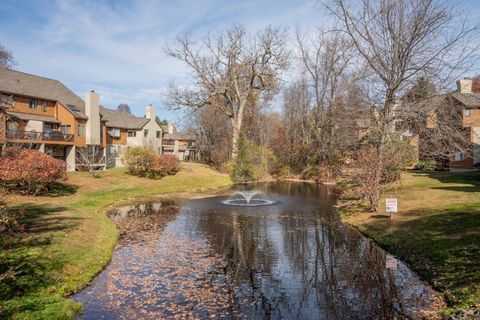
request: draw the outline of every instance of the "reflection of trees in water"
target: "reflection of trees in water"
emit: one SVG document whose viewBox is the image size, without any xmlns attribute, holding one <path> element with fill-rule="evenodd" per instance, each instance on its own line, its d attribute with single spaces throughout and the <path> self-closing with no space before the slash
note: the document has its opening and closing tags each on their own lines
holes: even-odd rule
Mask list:
<svg viewBox="0 0 480 320">
<path fill-rule="evenodd" d="M 78 299 L 86 303 L 87 319 L 97 319 L 99 314 L 112 318 L 112 313 L 125 315 L 124 310 L 130 310 L 133 318 L 140 318 L 145 310 L 171 317 L 191 312 L 192 317 L 206 318 L 212 312 L 218 317 L 273 318 L 353 319 L 391 319 L 395 315 L 393 304 L 404 303 L 412 294 L 412 288 L 425 288 L 407 272 L 400 273 L 385 269 L 385 253 L 358 233 L 341 224 L 329 201 L 318 200 L 330 195 L 327 189 L 308 185 L 303 196 L 302 189 L 298 184 L 278 184 L 264 188 L 266 195 L 280 201 L 278 205 L 249 209 L 220 205 L 217 199 L 195 200 L 183 207 L 177 216 L 177 208 L 169 203 L 147 203 L 119 208 L 109 213 L 119 229 L 120 241 L 124 235 L 136 235 L 132 238 L 125 238 L 125 247 L 117 251 L 111 263 L 95 285 Z M 399 292 L 398 285 L 406 290 Z"/>
<path fill-rule="evenodd" d="M 290 181 L 284 181 L 280 182 L 266 184 L 262 184 L 260 188 L 263 191 L 267 193 L 272 192 L 287 195 L 294 197 L 308 198 L 328 200 L 334 200 L 333 189 L 332 187 L 325 185 L 319 185 L 307 183 L 301 183 Z M 254 184 L 251 188 L 256 188 Z"/>
<path fill-rule="evenodd" d="M 142 241 L 150 241 L 158 236 L 158 234 L 168 222 L 172 221 L 178 215 L 178 207 L 168 203 L 163 204 L 160 202 L 146 202 L 146 203 L 120 207 L 111 209 L 107 212 L 107 216 L 113 221 L 117 228 L 118 232 L 118 238 L 117 245 L 124 245 Z"/>
<path fill-rule="evenodd" d="M 299 209 L 294 212 L 282 212 L 277 215 L 253 215 L 208 213 L 199 222 L 199 228 L 208 238 L 211 245 L 224 255 L 229 262 L 225 270 L 226 277 L 230 282 L 232 293 L 235 297 L 236 307 L 250 317 L 276 317 L 294 318 L 303 317 L 325 319 L 348 319 L 352 316 L 366 318 L 393 318 L 393 304 L 396 297 L 393 274 L 385 271 L 385 254 L 369 241 L 356 232 L 340 224 L 336 215 L 331 208 L 323 208 L 320 214 L 303 211 Z M 294 194 L 300 191 L 295 186 L 293 190 L 280 190 L 285 193 Z"/>
<path fill-rule="evenodd" d="M 149 202 L 127 206 L 118 207 L 112 209 L 107 212 L 107 216 L 114 221 L 119 221 L 123 219 L 129 219 L 142 217 L 146 216 L 151 215 L 158 212 L 163 206 L 161 202 L 155 202 L 149 201 Z"/>
</svg>

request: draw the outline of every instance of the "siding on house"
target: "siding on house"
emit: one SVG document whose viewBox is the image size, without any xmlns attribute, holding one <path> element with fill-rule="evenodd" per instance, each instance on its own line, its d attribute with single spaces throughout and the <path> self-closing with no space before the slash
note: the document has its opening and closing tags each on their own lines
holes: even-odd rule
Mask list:
<svg viewBox="0 0 480 320">
<path fill-rule="evenodd" d="M 458 85 L 458 90 L 447 94 L 436 96 L 426 101 L 432 110 L 427 117 L 425 126 L 428 128 L 434 128 L 438 115 L 436 110 L 440 108 L 452 108 L 458 117 L 450 120 L 452 126 L 457 128 L 458 131 L 465 135 L 466 144 L 463 148 L 472 152 L 465 154 L 461 153 L 461 150 L 449 150 L 452 155 L 449 159 L 439 160 L 439 167 L 447 165 L 449 169 L 455 170 L 462 169 L 471 169 L 480 163 L 480 148 L 478 142 L 480 141 L 477 135 L 477 131 L 480 131 L 480 105 L 480 94 L 471 91 L 471 80 L 461 80 L 462 86 Z M 425 137 L 420 137 L 419 146 L 419 154 L 422 161 L 422 155 L 428 154 L 430 146 Z"/>
<path fill-rule="evenodd" d="M 56 115 L 56 101 L 51 101 L 43 100 L 37 97 L 34 98 L 18 96 L 14 96 L 14 103 L 13 107 L 9 108 L 9 111 L 23 113 L 55 117 Z M 37 100 L 37 106 L 35 110 L 29 107 L 30 100 Z M 43 101 L 45 101 L 47 106 L 46 111 L 43 111 Z"/>
<path fill-rule="evenodd" d="M 121 153 L 130 146 L 140 146 L 154 149 L 158 154 L 162 153 L 162 142 L 164 135 L 163 128 L 156 122 L 155 109 L 152 105 L 146 106 L 146 116 L 138 117 L 129 113 L 109 109 L 99 105 L 98 95 L 93 91 L 87 93 L 84 101 L 59 81 L 17 71 L 0 68 L 0 93 L 14 97 L 14 105 L 5 110 L 9 115 L 9 121 L 15 121 L 19 130 L 15 130 L 16 141 L 12 139 L 12 133 L 7 137 L 7 119 L 0 114 L 0 144 L 16 143 L 31 147 L 32 145 L 42 151 L 66 161 L 68 170 L 83 169 L 82 165 L 77 163 L 76 155 L 80 148 L 88 147 L 88 143 L 97 143 L 98 139 L 87 139 L 89 135 L 100 133 L 100 145 L 103 149 L 104 163 L 98 164 L 107 167 L 108 157 L 110 153 L 115 156 L 115 165 L 121 165 Z M 176 151 L 188 149 L 189 142 L 176 139 Z M 52 135 L 57 135 L 57 139 L 49 138 L 49 134 L 44 134 L 45 124 L 51 125 Z M 120 132 L 120 137 L 113 137 L 109 134 L 110 128 L 118 128 Z M 128 137 L 128 131 L 136 131 L 136 137 Z M 36 108 L 31 108 L 31 103 L 36 99 Z M 174 153 L 182 159 L 185 153 Z M 93 94 L 97 97 L 95 102 L 90 101 Z M 18 132 L 25 129 L 29 134 Z M 90 126 L 98 126 L 97 130 Z M 68 141 L 60 141 L 63 139 L 71 139 Z M 94 120 L 89 123 L 89 117 Z M 87 124 L 91 128 L 88 132 Z M 148 130 L 145 137 L 144 130 Z"/>
<path fill-rule="evenodd" d="M 471 127 L 480 126 L 480 109 L 467 109 L 465 110 L 470 112 L 470 116 L 463 115 L 463 126 L 466 127 Z"/>
<path fill-rule="evenodd" d="M 114 145 L 127 145 L 127 131 L 129 130 L 122 128 L 115 128 L 120 130 L 120 135 L 119 137 L 115 137 L 111 136 L 109 132 L 112 127 L 107 127 L 107 135 L 106 144 L 109 145 L 113 144 Z"/>
<path fill-rule="evenodd" d="M 85 131 L 82 136 L 77 136 L 77 128 L 79 124 L 85 125 L 86 120 L 79 120 L 75 119 L 74 115 L 65 107 L 61 104 L 57 102 L 56 107 L 57 118 L 61 123 L 61 125 L 65 125 L 70 126 L 70 133 L 74 135 L 74 145 L 78 147 L 82 147 L 86 146 Z"/>
</svg>

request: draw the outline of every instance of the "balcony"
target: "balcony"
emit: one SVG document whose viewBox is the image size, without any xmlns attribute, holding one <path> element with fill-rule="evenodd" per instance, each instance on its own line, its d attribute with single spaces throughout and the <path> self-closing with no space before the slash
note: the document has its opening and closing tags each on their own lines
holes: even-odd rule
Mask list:
<svg viewBox="0 0 480 320">
<path fill-rule="evenodd" d="M 172 146 L 172 148 L 175 144 L 175 140 L 171 139 L 163 139 L 162 144 L 164 146 Z"/>
<path fill-rule="evenodd" d="M 74 138 L 74 134 L 65 134 L 59 131 L 41 132 L 30 131 L 18 130 L 7 130 L 6 138 L 8 140 L 24 142 L 37 142 L 46 143 L 50 142 L 62 144 L 73 144 Z"/>
</svg>

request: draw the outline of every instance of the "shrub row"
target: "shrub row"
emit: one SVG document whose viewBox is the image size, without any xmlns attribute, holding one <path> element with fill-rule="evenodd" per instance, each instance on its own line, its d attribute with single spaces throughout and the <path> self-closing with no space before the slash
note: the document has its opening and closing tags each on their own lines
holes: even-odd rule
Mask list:
<svg viewBox="0 0 480 320">
<path fill-rule="evenodd" d="M 153 179 L 162 177 L 166 175 L 172 175 L 178 172 L 180 168 L 180 162 L 177 157 L 170 155 L 156 155 L 153 150 L 139 147 L 128 148 L 123 157 L 123 160 L 129 173 L 136 176 L 147 177 Z"/>
</svg>

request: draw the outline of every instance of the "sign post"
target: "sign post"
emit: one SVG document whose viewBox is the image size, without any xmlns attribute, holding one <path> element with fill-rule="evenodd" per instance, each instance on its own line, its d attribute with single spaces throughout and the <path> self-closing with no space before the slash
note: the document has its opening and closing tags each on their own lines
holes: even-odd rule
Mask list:
<svg viewBox="0 0 480 320">
<path fill-rule="evenodd" d="M 392 213 L 397 213 L 398 211 L 398 202 L 397 198 L 386 198 L 386 212 L 390 213 L 390 218 L 392 219 L 393 216 Z"/>
</svg>

